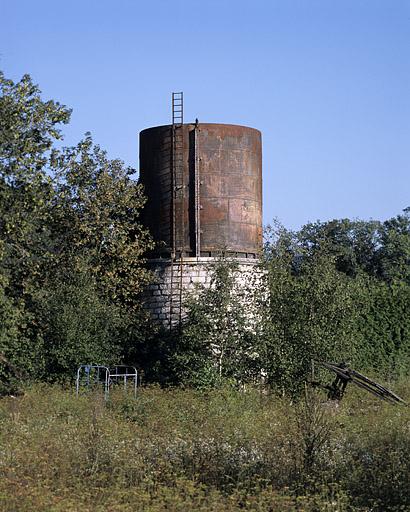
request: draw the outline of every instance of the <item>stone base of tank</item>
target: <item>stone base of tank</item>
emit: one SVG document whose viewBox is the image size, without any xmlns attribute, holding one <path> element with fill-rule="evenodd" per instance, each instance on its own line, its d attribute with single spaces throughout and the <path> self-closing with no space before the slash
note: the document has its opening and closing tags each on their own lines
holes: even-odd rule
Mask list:
<svg viewBox="0 0 410 512">
<path fill-rule="evenodd" d="M 148 266 L 155 276 L 154 280 L 147 288 L 144 299 L 145 307 L 149 312 L 154 322 L 167 328 L 176 326 L 187 317 L 184 305 L 187 298 L 198 290 L 198 285 L 209 286 L 211 282 L 213 268 L 220 260 L 219 258 L 205 257 L 198 258 L 190 257 L 182 260 L 177 260 L 173 262 L 169 259 L 154 259 L 148 261 Z M 259 262 L 257 259 L 237 258 L 229 260 L 235 262 L 238 266 L 236 273 L 238 285 L 244 286 L 258 273 L 257 266 Z"/>
</svg>

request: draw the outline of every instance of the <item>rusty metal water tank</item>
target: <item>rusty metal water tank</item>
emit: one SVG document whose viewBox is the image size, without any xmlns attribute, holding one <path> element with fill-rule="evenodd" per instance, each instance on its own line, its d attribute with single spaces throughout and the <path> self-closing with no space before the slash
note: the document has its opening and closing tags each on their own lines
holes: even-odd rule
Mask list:
<svg viewBox="0 0 410 512">
<path fill-rule="evenodd" d="M 143 212 L 143 222 L 150 230 L 158 245 L 157 255 L 167 256 L 171 255 L 209 257 L 221 252 L 238 257 L 256 258 L 262 247 L 262 166 L 261 133 L 255 129 L 238 125 L 201 123 L 180 125 L 181 146 L 179 168 L 175 170 L 177 158 L 172 124 L 150 128 L 140 132 L 140 181 L 144 186 L 147 202 Z"/>
</svg>

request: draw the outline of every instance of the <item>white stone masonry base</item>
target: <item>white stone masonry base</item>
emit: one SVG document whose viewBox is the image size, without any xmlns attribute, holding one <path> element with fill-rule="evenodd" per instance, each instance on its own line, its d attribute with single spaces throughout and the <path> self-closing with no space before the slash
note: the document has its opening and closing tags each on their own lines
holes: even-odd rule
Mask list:
<svg viewBox="0 0 410 512">
<path fill-rule="evenodd" d="M 145 295 L 145 306 L 155 323 L 168 327 L 175 326 L 186 316 L 183 307 L 184 302 L 188 294 L 195 291 L 197 284 L 209 286 L 211 279 L 213 266 L 221 259 L 209 257 L 196 258 L 191 257 L 173 261 L 169 259 L 153 259 L 148 261 L 148 268 L 156 274 L 153 283 L 148 286 Z M 249 274 L 255 272 L 255 267 L 258 263 L 258 259 L 237 258 L 229 260 L 238 263 L 238 276 L 239 284 L 245 283 Z"/>
</svg>

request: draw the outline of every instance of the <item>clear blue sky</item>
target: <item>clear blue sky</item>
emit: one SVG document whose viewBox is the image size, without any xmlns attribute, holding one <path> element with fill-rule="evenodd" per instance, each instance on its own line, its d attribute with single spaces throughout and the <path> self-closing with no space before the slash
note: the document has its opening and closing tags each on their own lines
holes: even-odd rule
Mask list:
<svg viewBox="0 0 410 512">
<path fill-rule="evenodd" d="M 263 135 L 264 223 L 277 216 L 288 228 L 296 228 L 309 221 L 346 217 L 383 220 L 399 213 L 410 204 L 410 0 L 111 0 L 69 0 L 0 0 L 0 66 L 8 78 L 19 79 L 23 73 L 30 73 L 47 98 L 56 99 L 73 108 L 72 122 L 65 130 L 67 144 L 75 144 L 88 130 L 111 157 L 119 157 L 134 167 L 138 167 L 138 132 L 147 127 L 170 122 L 170 92 L 183 90 L 185 95 L 185 121 L 236 123 L 261 129 Z"/>
</svg>

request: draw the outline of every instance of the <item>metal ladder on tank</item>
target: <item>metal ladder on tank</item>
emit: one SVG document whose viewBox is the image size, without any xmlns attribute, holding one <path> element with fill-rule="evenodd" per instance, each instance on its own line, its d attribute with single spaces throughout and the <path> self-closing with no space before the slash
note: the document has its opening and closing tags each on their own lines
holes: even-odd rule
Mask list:
<svg viewBox="0 0 410 512">
<path fill-rule="evenodd" d="M 182 317 L 183 272 L 183 256 L 185 245 L 185 221 L 184 214 L 185 194 L 184 171 L 184 146 L 183 123 L 183 92 L 174 92 L 172 95 L 172 242 L 171 275 L 170 284 L 171 288 L 170 299 L 169 326 L 171 328 L 176 325 L 181 325 Z"/>
</svg>

